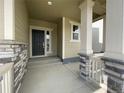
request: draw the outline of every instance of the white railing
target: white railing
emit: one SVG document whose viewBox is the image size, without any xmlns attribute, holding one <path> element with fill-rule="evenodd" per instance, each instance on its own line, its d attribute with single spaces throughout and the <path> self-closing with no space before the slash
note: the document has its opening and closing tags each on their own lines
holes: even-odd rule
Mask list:
<svg viewBox="0 0 124 93">
<path fill-rule="evenodd" d="M 90 73 L 89 78 L 94 82 L 99 85 L 103 84 L 105 82 L 104 75 L 104 62 L 100 59 L 102 58 L 104 54 L 102 53 L 98 53 L 100 54 L 94 54 L 91 59 Z"/>
<path fill-rule="evenodd" d="M 0 93 L 13 93 L 13 63 L 8 63 L 6 64 L 0 65 Z"/>
</svg>

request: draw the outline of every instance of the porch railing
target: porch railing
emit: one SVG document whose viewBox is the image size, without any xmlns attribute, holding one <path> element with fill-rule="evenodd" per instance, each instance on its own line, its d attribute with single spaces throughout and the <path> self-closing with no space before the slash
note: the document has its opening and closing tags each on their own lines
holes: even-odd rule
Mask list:
<svg viewBox="0 0 124 93">
<path fill-rule="evenodd" d="M 91 63 L 90 68 L 89 79 L 90 79 L 97 84 L 99 84 L 99 85 L 103 83 L 104 81 L 104 63 L 101 59 L 101 57 L 105 54 L 101 53 L 98 53 L 100 54 L 95 54 L 91 57 L 91 61 L 90 65 Z"/>
<path fill-rule="evenodd" d="M 104 72 L 104 61 L 100 59 L 104 56 L 104 53 L 99 53 L 97 54 L 90 55 L 88 56 L 89 55 L 80 54 L 80 63 L 81 61 L 80 66 L 80 76 L 85 79 L 89 81 L 90 82 L 92 82 L 96 84 L 97 85 L 102 87 L 103 85 L 106 89 L 107 81 L 107 77 Z"/>
<path fill-rule="evenodd" d="M 104 56 L 104 53 L 97 53 L 99 54 L 94 54 L 91 58 L 91 63 L 90 70 L 89 79 L 96 84 L 101 87 L 107 90 L 107 76 L 104 72 L 105 65 L 103 60 L 100 59 Z"/>
<path fill-rule="evenodd" d="M 0 93 L 13 93 L 13 80 L 12 82 L 13 78 L 13 63 L 9 63 L 1 65 L 0 66 Z"/>
</svg>

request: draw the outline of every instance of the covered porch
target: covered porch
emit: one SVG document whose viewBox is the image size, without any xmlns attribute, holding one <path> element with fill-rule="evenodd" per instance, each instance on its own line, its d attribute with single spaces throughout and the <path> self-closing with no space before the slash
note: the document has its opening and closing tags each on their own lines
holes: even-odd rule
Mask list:
<svg viewBox="0 0 124 93">
<path fill-rule="evenodd" d="M 0 3 L 0 32 L 0 88 L 0 92 L 5 93 L 42 93 L 40 92 L 46 93 L 50 92 L 55 93 L 115 93 L 123 93 L 124 91 L 123 87 L 124 85 L 124 28 L 123 30 L 124 22 L 124 8 L 124 4 L 123 0 L 59 0 L 61 1 L 55 0 L 51 1 L 43 0 L 1 0 Z M 93 48 L 93 34 L 92 23 L 103 18 L 103 43 L 101 49 L 96 53 Z"/>
</svg>

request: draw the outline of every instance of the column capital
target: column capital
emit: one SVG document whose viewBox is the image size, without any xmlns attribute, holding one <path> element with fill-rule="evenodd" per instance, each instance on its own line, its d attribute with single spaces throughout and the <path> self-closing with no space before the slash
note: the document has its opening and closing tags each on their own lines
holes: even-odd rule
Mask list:
<svg viewBox="0 0 124 93">
<path fill-rule="evenodd" d="M 80 9 L 84 9 L 86 7 L 93 7 L 95 3 L 94 2 L 93 0 L 84 0 L 79 6 Z"/>
</svg>

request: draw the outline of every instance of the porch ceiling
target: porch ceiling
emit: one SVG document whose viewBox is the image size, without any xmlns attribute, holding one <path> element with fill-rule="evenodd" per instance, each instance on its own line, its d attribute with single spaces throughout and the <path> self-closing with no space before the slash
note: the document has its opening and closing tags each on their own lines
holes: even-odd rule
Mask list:
<svg viewBox="0 0 124 93">
<path fill-rule="evenodd" d="M 63 16 L 68 17 L 74 20 L 80 21 L 80 13 L 79 4 L 84 0 L 26 0 L 27 5 L 30 18 L 43 20 L 52 22 L 56 22 L 57 20 Z M 100 16 L 105 14 L 105 10 L 106 10 L 105 8 L 106 4 L 106 0 L 95 0 L 95 5 L 93 11 L 94 11 L 93 16 L 94 14 L 93 18 L 96 18 Z M 51 5 L 50 7 L 47 3 L 48 1 L 52 1 L 53 3 L 52 7 Z"/>
</svg>

